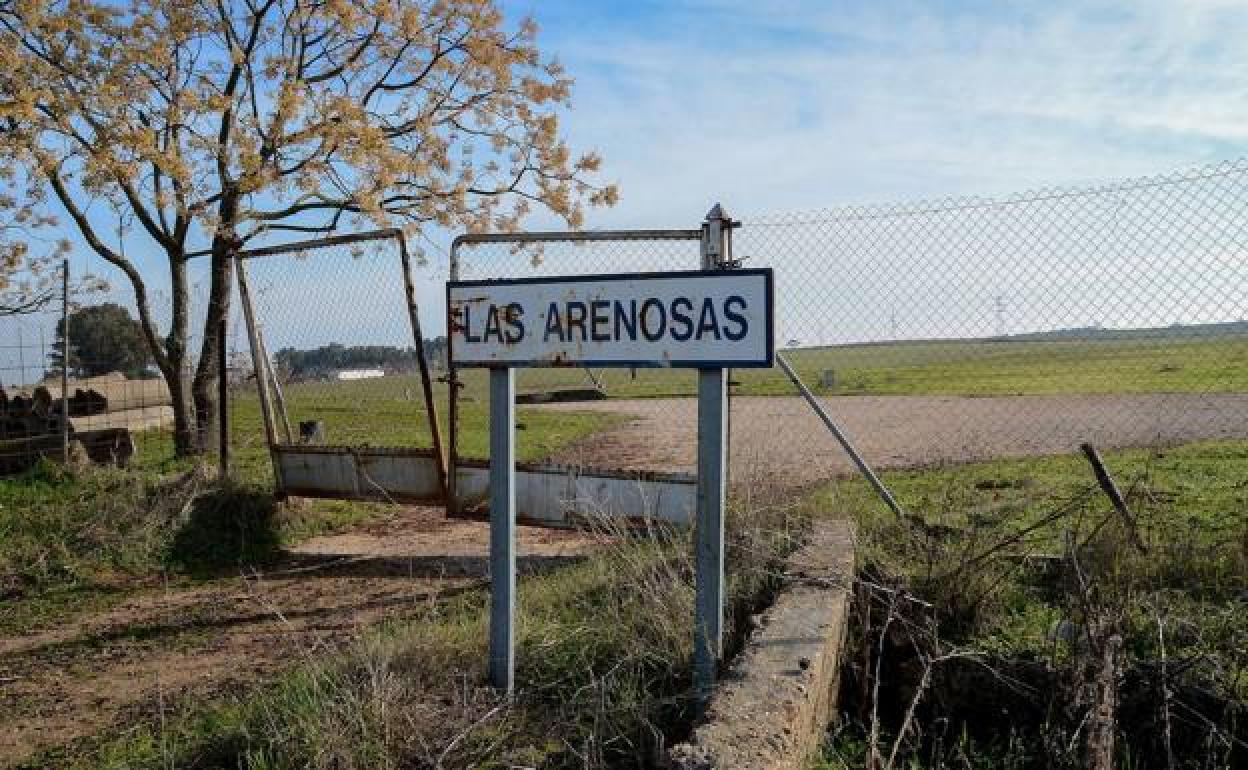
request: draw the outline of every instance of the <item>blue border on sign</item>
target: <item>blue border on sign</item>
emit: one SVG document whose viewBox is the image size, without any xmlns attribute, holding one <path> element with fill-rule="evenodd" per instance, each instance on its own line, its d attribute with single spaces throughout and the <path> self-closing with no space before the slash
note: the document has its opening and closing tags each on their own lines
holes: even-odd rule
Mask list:
<svg viewBox="0 0 1248 770">
<path fill-rule="evenodd" d="M 740 368 L 771 368 L 775 363 L 774 336 L 774 276 L 772 268 L 749 268 L 745 269 L 722 270 L 658 271 L 652 272 L 593 274 L 489 280 L 448 281 L 446 285 L 447 339 L 448 362 L 451 367 L 476 368 L 574 368 L 587 367 L 610 368 L 682 368 L 705 369 Z M 454 340 L 451 297 L 452 289 L 516 285 L 549 284 L 594 281 L 623 281 L 668 278 L 715 277 L 718 276 L 760 276 L 764 278 L 764 288 L 768 311 L 766 315 L 766 361 L 711 360 L 675 360 L 659 362 L 651 360 L 608 360 L 588 359 L 560 364 L 541 362 L 456 361 L 454 354 Z"/>
</svg>

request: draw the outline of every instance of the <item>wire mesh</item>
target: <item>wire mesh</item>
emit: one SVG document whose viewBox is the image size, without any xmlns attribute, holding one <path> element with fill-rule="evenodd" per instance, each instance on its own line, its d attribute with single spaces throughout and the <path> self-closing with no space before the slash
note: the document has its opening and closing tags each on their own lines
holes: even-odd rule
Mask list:
<svg viewBox="0 0 1248 770">
<path fill-rule="evenodd" d="M 650 470 L 692 470 L 693 462 L 684 445 L 696 439 L 696 427 L 683 403 L 696 393 L 696 374 L 688 369 L 646 368 L 555 367 L 518 369 L 515 376 L 518 410 L 517 454 L 522 460 L 542 460 L 607 469 Z M 525 242 L 521 233 L 514 242 L 462 243 L 457 251 L 459 280 L 478 280 L 692 270 L 702 265 L 699 238 L 646 238 L 623 236 L 609 240 Z M 484 422 L 488 409 L 487 371 L 479 369 L 460 369 L 460 412 L 463 417 L 457 438 L 460 457 L 486 457 Z M 674 433 L 666 445 L 662 436 L 645 434 L 651 420 L 666 420 Z"/>
<path fill-rule="evenodd" d="M 1081 441 L 1104 447 L 1164 446 L 1193 440 L 1248 438 L 1248 164 L 1241 161 L 1189 172 L 1084 188 L 1051 188 L 998 199 L 954 199 L 748 217 L 736 237 L 737 256 L 776 269 L 777 345 L 875 466 L 896 468 L 1077 451 Z M 802 405 L 758 397 L 793 392 L 783 375 L 775 370 L 738 371 L 733 404 L 734 448 L 808 481 L 851 470 L 845 455 Z"/>
<path fill-rule="evenodd" d="M 61 352 L 63 348 L 61 298 L 38 311 L 0 318 L 0 476 L 28 470 L 42 458 L 60 461 L 63 451 L 63 424 L 67 413 L 70 454 L 74 461 L 123 466 L 167 459 L 173 450 L 173 410 L 169 389 L 152 363 L 127 308 L 104 297 L 88 294 L 71 298 L 70 368 L 64 404 L 62 400 Z"/>
<path fill-rule="evenodd" d="M 734 256 L 748 266 L 775 269 L 777 345 L 871 464 L 888 470 L 1001 458 L 1068 453 L 1085 441 L 1104 448 L 1165 446 L 1189 441 L 1248 438 L 1248 207 L 1248 163 L 1234 162 L 1188 172 L 1091 187 L 1051 188 L 996 199 L 966 198 L 746 217 L 734 234 Z M 523 401 L 570 399 L 530 410 L 621 421 L 608 432 L 552 455 L 601 467 L 691 469 L 696 445 L 694 375 L 680 370 L 531 369 L 518 373 L 518 391 Z M 734 480 L 804 485 L 853 472 L 851 461 L 778 368 L 732 372 L 731 447 Z M 688 269 L 698 265 L 698 242 L 617 242 L 534 244 L 472 244 L 461 249 L 461 279 Z M 483 392 L 483 380 L 470 382 L 467 394 Z"/>
<path fill-rule="evenodd" d="M 430 447 L 431 435 L 404 286 L 402 258 L 395 235 L 350 244 L 306 245 L 298 251 L 247 258 L 244 262 L 260 340 L 278 386 L 275 402 L 277 440 L 284 443 L 311 443 L 347 446 Z M 263 446 L 265 436 L 248 333 L 241 312 L 234 314 L 230 343 L 231 380 L 236 384 L 232 418 L 236 446 Z M 445 339 L 426 342 L 426 352 L 434 377 L 445 368 Z M 439 397 L 445 402 L 445 385 L 438 385 Z M 421 294 L 434 294 L 433 287 L 425 286 Z"/>
<path fill-rule="evenodd" d="M 1050 188 L 996 199 L 966 198 L 746 217 L 734 234 L 735 256 L 749 266 L 775 269 L 777 346 L 873 465 L 886 469 L 1074 451 L 1083 441 L 1107 448 L 1248 437 L 1248 162 L 1238 161 L 1181 173 L 1081 188 Z M 380 239 L 351 245 L 324 246 L 247 260 L 258 323 L 282 393 L 292 441 L 300 441 L 300 423 L 319 422 L 324 430 L 312 440 L 333 444 L 411 447 L 430 444 L 396 240 Z M 546 368 L 518 371 L 520 460 L 547 459 L 604 468 L 692 470 L 696 443 L 695 375 L 689 370 Z M 778 369 L 732 372 L 731 448 L 734 480 L 765 477 L 807 483 L 853 471 L 847 458 Z M 459 279 L 480 279 L 695 269 L 701 264 L 698 239 L 463 243 L 457 253 Z M 31 390 L 46 374 L 60 309 L 0 321 L 0 380 L 8 391 Z M 235 302 L 228 345 L 234 446 L 262 462 L 265 445 L 245 324 Z M 462 457 L 485 457 L 488 414 L 484 371 L 462 370 L 458 448 Z M 171 452 L 167 396 L 137 401 L 132 432 L 140 454 Z M 445 375 L 444 326 L 442 275 L 420 274 L 417 288 L 435 335 L 426 350 L 435 379 Z M 437 381 L 434 395 L 446 419 L 447 385 Z M 99 304 L 115 297 L 83 297 L 77 305 Z"/>
</svg>

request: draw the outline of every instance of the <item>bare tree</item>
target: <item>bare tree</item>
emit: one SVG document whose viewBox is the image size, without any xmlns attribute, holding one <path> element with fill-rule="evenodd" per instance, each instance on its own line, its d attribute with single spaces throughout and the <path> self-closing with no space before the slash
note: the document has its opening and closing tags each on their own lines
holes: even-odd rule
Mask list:
<svg viewBox="0 0 1248 770">
<path fill-rule="evenodd" d="M 569 99 L 571 81 L 557 62 L 541 57 L 530 20 L 509 31 L 499 8 L 486 0 L 143 0 L 121 5 L 104 0 L 0 0 L 0 169 L 29 187 L 34 198 L 59 203 L 93 251 L 123 273 L 132 287 L 146 342 L 174 397 L 178 452 L 198 452 L 213 424 L 218 324 L 228 311 L 234 253 L 265 233 L 320 234 L 363 225 L 403 226 L 413 234 L 431 225 L 470 229 L 514 229 L 535 202 L 579 227 L 585 205 L 612 204 L 617 190 L 586 180 L 601 164 L 597 154 L 573 156 L 558 130 L 557 110 Z M 95 212 L 134 221 L 148 251 L 164 254 L 171 300 L 169 328 L 163 334 L 154 321 L 149 286 L 166 279 L 127 257 Z M 197 357 L 190 350 L 188 260 L 197 251 L 208 252 L 210 273 L 205 324 Z"/>
<path fill-rule="evenodd" d="M 58 268 L 61 258 L 69 252 L 71 245 L 63 241 L 41 249 L 37 231 L 56 225 L 55 220 L 47 214 L 37 213 L 32 202 L 9 194 L 2 194 L 0 198 L 0 317 L 26 314 L 40 311 L 59 295 L 60 273 Z M 32 239 L 36 244 L 36 249 L 31 248 Z"/>
</svg>

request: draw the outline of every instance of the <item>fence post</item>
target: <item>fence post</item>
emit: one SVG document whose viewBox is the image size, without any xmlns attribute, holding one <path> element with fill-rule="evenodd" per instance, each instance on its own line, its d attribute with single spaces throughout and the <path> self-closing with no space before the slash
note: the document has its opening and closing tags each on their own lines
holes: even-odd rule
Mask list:
<svg viewBox="0 0 1248 770">
<path fill-rule="evenodd" d="M 276 420 L 270 398 L 267 366 L 256 320 L 244 260 L 236 255 L 233 259 L 238 282 L 239 297 L 248 334 L 259 398 L 261 414 L 278 492 L 284 495 L 284 487 L 281 474 L 281 467 L 276 448 L 277 443 Z"/>
<path fill-rule="evenodd" d="M 64 257 L 62 267 L 62 341 L 61 392 L 61 436 L 62 462 L 67 466 L 70 458 L 69 447 L 69 438 L 70 432 L 69 413 L 68 378 L 70 353 L 69 328 L 69 258 Z"/>
<path fill-rule="evenodd" d="M 403 274 L 405 295 L 409 320 L 412 332 L 431 438 L 434 451 L 443 494 L 447 496 L 449 505 L 449 492 L 447 464 L 447 456 L 444 450 L 440 423 L 433 392 L 428 360 L 425 354 L 424 345 L 411 268 L 411 260 L 401 231 L 395 231 Z"/>
<path fill-rule="evenodd" d="M 516 563 L 516 533 L 514 459 L 514 368 L 490 368 L 490 567 L 491 593 L 489 658 L 491 684 L 511 696 L 514 686 L 514 642 Z"/>
<path fill-rule="evenodd" d="M 230 435 L 228 384 L 228 312 L 222 316 L 217 332 L 218 338 L 218 388 L 219 474 L 222 479 L 228 478 L 230 459 Z"/>
<path fill-rule="evenodd" d="M 448 425 L 446 470 L 447 474 L 446 497 L 447 515 L 454 516 L 459 514 L 457 483 L 458 441 L 458 412 L 459 382 L 457 370 L 450 354 L 450 341 L 453 334 L 452 324 L 454 320 L 450 316 L 448 307 L 447 338 L 448 342 L 446 368 L 446 380 L 448 392 Z M 449 270 L 448 281 L 459 281 L 459 249 L 460 239 L 456 237 L 451 246 L 449 260 Z"/>
<path fill-rule="evenodd" d="M 698 370 L 698 438 L 695 570 L 694 687 L 698 704 L 705 704 L 713 689 L 722 648 L 725 573 L 724 566 L 724 521 L 727 396 L 727 379 L 723 368 Z M 725 253 L 726 231 L 731 222 L 717 203 L 707 215 L 702 244 L 702 269 L 713 270 L 722 267 Z"/>
</svg>

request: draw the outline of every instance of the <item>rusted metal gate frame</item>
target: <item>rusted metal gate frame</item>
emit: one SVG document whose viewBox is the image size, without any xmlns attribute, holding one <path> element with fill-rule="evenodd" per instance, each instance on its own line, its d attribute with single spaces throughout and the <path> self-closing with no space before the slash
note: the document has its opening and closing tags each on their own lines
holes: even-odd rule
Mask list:
<svg viewBox="0 0 1248 770">
<path fill-rule="evenodd" d="M 641 229 L 578 231 L 533 231 L 509 233 L 467 233 L 458 235 L 452 242 L 449 257 L 449 281 L 460 281 L 460 249 L 466 245 L 497 243 L 524 245 L 539 243 L 629 242 L 644 241 L 693 241 L 704 243 L 707 236 L 707 226 L 696 229 Z M 448 474 L 447 509 L 449 517 L 481 519 L 485 517 L 483 513 L 465 508 L 463 497 L 459 494 L 456 470 L 461 467 L 476 467 L 479 461 L 458 457 L 458 409 L 459 391 L 463 386 L 451 356 L 448 355 L 447 369 L 448 397 Z M 639 472 L 630 475 L 638 480 L 650 479 L 659 483 L 676 483 L 692 485 L 693 477 L 686 474 L 648 474 Z M 578 471 L 583 476 L 605 478 L 622 478 L 618 470 L 583 468 Z M 447 307 L 448 345 L 450 340 L 450 308 Z"/>
<path fill-rule="evenodd" d="M 304 494 L 308 496 L 367 497 L 398 502 L 439 502 L 426 495 L 396 496 L 379 487 L 374 493 L 357 489 L 354 495 L 310 488 L 287 487 L 282 470 L 282 455 L 290 455 L 295 459 L 306 454 L 337 455 L 350 461 L 361 476 L 366 476 L 364 466 L 367 462 L 399 457 L 432 459 L 436 468 L 441 499 L 449 499 L 450 483 L 437 408 L 434 400 L 428 362 L 425 354 L 409 254 L 402 230 L 395 227 L 377 230 L 313 239 L 242 251 L 235 256 L 234 265 L 238 278 L 240 298 L 247 326 L 263 419 L 279 495 Z M 278 441 L 273 404 L 269 401 L 270 389 L 280 399 L 280 387 L 272 370 L 256 319 L 245 268 L 246 260 L 335 246 L 393 239 L 398 245 L 408 314 L 412 332 L 433 445 L 432 449 L 384 448 L 358 448 L 346 446 L 326 446 L 310 447 L 294 444 L 287 428 L 285 443 Z"/>
</svg>

